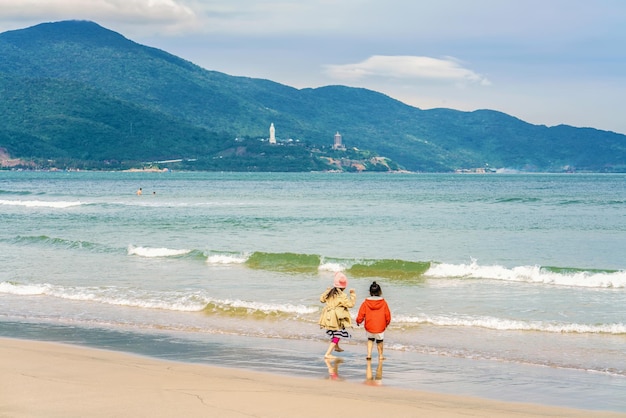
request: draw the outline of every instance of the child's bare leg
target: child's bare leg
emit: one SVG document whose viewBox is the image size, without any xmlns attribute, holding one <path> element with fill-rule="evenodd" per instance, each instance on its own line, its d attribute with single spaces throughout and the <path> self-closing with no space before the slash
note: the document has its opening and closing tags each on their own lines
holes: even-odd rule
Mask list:
<svg viewBox="0 0 626 418">
<path fill-rule="evenodd" d="M 374 341 L 369 339 L 368 338 L 367 345 L 367 355 L 366 359 L 370 360 L 371 358 L 373 347 L 373 345 Z"/>
<path fill-rule="evenodd" d="M 343 351 L 343 350 L 338 348 L 339 341 L 339 337 L 333 337 L 330 344 L 328 349 L 325 355 L 325 358 L 335 358 L 335 356 L 331 355 L 332 350 Z"/>
<path fill-rule="evenodd" d="M 331 353 L 336 346 L 337 345 L 333 342 L 332 341 L 329 345 L 329 346 L 326 353 L 325 352 L 324 358 L 331 359 L 336 357 L 331 354 Z"/>
<path fill-rule="evenodd" d="M 378 343 L 377 341 L 377 347 L 379 358 L 379 360 L 384 360 L 385 358 L 383 355 L 383 341 L 379 341 Z"/>
</svg>

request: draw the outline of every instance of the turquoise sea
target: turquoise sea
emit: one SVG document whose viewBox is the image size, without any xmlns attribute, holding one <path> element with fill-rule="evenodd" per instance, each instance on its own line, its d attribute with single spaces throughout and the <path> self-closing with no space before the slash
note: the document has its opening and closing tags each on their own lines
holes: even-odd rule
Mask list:
<svg viewBox="0 0 626 418">
<path fill-rule="evenodd" d="M 366 381 L 365 330 L 355 327 L 338 364 L 326 364 L 322 358 L 328 342 L 316 323 L 321 307 L 318 296 L 331 284 L 334 271 L 344 270 L 357 294 L 357 310 L 373 279 L 380 283 L 394 317 L 385 337 L 386 358 L 379 383 L 383 385 L 512 401 L 626 412 L 626 175 L 584 174 L 410 174 L 107 172 L 0 172 L 0 336 L 64 342 L 176 360 L 250 369 L 321 379 L 329 378 L 329 367 L 337 366 L 339 378 L 356 382 Z"/>
</svg>

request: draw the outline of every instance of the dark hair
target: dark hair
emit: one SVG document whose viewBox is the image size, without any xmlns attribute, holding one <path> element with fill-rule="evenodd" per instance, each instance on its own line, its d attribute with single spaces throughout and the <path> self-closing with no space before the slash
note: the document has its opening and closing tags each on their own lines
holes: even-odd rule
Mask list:
<svg viewBox="0 0 626 418">
<path fill-rule="evenodd" d="M 340 293 L 340 288 L 334 287 L 330 289 L 327 294 L 327 298 L 332 298 L 336 296 Z"/>
<path fill-rule="evenodd" d="M 371 296 L 381 296 L 382 294 L 382 290 L 380 286 L 374 281 L 370 286 L 370 290 L 369 291 Z"/>
</svg>

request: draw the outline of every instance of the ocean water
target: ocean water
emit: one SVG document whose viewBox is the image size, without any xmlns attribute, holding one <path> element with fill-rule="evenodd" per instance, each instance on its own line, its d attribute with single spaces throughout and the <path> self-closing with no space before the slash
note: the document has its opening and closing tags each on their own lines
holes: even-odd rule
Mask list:
<svg viewBox="0 0 626 418">
<path fill-rule="evenodd" d="M 385 337 L 386 358 L 376 384 L 497 399 L 626 412 L 626 175 L 582 174 L 469 175 L 284 173 L 82 172 L 0 172 L 0 336 L 59 341 L 183 361 L 326 378 L 331 370 L 347 381 L 367 381 L 364 329 L 355 328 L 337 364 L 322 360 L 328 342 L 317 324 L 321 306 L 318 296 L 331 284 L 334 271 L 344 270 L 357 294 L 357 308 L 374 279 L 381 285 L 394 317 Z"/>
</svg>

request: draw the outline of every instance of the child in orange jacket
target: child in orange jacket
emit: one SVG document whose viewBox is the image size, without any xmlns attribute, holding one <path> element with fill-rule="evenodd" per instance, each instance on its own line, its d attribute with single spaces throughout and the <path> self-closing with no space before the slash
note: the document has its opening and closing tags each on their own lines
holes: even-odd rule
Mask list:
<svg viewBox="0 0 626 418">
<path fill-rule="evenodd" d="M 382 291 L 380 286 L 374 281 L 370 287 L 370 296 L 364 300 L 359 309 L 356 321 L 357 326 L 364 322 L 368 340 L 367 345 L 367 360 L 371 360 L 371 357 L 374 341 L 376 341 L 379 356 L 379 360 L 384 360 L 383 351 L 383 345 L 384 333 L 391 320 L 391 314 L 387 302 L 382 297 Z"/>
</svg>

